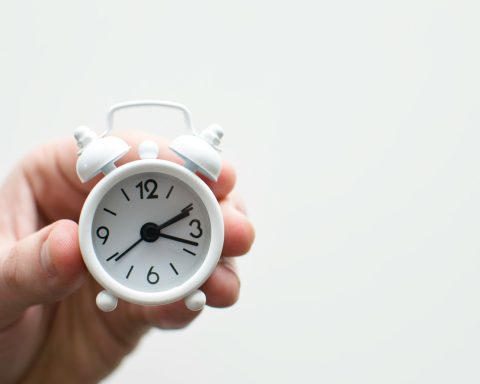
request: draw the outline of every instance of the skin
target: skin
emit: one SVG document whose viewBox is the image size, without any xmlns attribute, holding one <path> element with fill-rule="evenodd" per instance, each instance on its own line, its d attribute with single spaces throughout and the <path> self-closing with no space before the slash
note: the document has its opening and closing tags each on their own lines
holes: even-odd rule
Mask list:
<svg viewBox="0 0 480 384">
<path fill-rule="evenodd" d="M 77 223 L 84 200 L 101 176 L 82 185 L 75 174 L 76 146 L 72 139 L 64 139 L 41 147 L 24 158 L 7 179 L 0 192 L 0 383 L 7 383 L 94 383 L 105 377 L 117 367 L 124 356 L 132 352 L 140 339 L 150 328 L 179 329 L 189 325 L 200 312 L 190 312 L 182 302 L 156 307 L 139 306 L 121 301 L 115 311 L 108 313 L 100 312 L 95 305 L 95 296 L 102 289 L 88 274 L 80 254 Z M 207 305 L 214 307 L 227 307 L 233 305 L 239 297 L 240 282 L 236 273 L 232 257 L 246 254 L 254 241 L 254 229 L 245 215 L 242 203 L 232 192 L 235 182 L 235 172 L 229 164 L 224 163 L 219 180 L 215 183 L 205 180 L 216 196 L 221 206 L 225 224 L 225 241 L 220 264 L 201 289 L 207 294 Z M 141 134 L 126 133 L 121 135 L 133 148 L 117 165 L 137 159 L 137 145 L 146 138 L 157 141 L 160 147 L 160 157 L 178 161 L 168 150 L 165 141 Z"/>
</svg>

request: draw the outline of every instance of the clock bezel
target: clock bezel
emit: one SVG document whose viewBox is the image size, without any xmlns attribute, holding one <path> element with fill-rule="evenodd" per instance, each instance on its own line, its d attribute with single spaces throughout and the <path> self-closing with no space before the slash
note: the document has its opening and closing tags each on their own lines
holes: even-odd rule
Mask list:
<svg viewBox="0 0 480 384">
<path fill-rule="evenodd" d="M 182 166 L 170 161 L 155 159 L 132 161 L 114 170 L 108 174 L 92 189 L 85 202 L 80 215 L 79 224 L 79 233 L 80 247 L 83 259 L 89 271 L 100 285 L 110 293 L 117 297 L 130 302 L 143 305 L 158 305 L 171 303 L 182 299 L 200 287 L 213 272 L 219 261 L 223 245 L 224 235 L 223 217 L 218 203 L 215 196 L 208 186 L 196 175 Z M 210 246 L 200 268 L 189 278 L 179 285 L 164 291 L 154 292 L 144 292 L 127 287 L 114 278 L 105 270 L 95 252 L 92 236 L 92 226 L 95 213 L 104 196 L 117 184 L 131 176 L 148 172 L 159 173 L 168 175 L 176 178 L 190 186 L 203 203 L 209 217 L 211 227 Z"/>
</svg>

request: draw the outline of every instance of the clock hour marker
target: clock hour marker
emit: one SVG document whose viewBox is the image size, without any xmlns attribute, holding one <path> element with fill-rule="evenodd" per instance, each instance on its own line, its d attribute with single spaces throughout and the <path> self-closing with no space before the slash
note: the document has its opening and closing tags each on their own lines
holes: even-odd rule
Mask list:
<svg viewBox="0 0 480 384">
<path fill-rule="evenodd" d="M 126 279 L 128 279 L 134 267 L 133 265 L 132 265 L 129 270 L 126 276 Z"/>
<path fill-rule="evenodd" d="M 109 261 L 120 253 L 116 252 L 116 253 L 106 259 L 108 261 Z"/>
<path fill-rule="evenodd" d="M 121 190 L 123 194 L 127 201 L 130 201 L 130 198 L 129 197 L 123 188 L 121 188 Z"/>
<path fill-rule="evenodd" d="M 168 199 L 174 187 L 175 186 L 171 186 L 166 196 L 166 199 Z"/>
<path fill-rule="evenodd" d="M 179 274 L 175 267 L 171 262 L 170 264 L 171 268 L 172 268 L 176 275 L 178 275 Z"/>
<path fill-rule="evenodd" d="M 114 212 L 106 208 L 102 209 L 106 212 L 107 212 L 113 215 L 114 216 L 118 215 Z"/>
<path fill-rule="evenodd" d="M 184 250 L 185 252 L 190 254 L 194 256 L 195 256 L 197 255 L 193 252 L 185 248 L 183 248 L 183 252 Z"/>
</svg>

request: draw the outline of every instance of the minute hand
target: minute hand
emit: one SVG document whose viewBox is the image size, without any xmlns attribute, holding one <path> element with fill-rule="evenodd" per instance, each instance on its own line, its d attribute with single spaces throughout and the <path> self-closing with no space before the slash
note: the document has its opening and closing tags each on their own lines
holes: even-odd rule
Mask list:
<svg viewBox="0 0 480 384">
<path fill-rule="evenodd" d="M 160 231 L 168 226 L 172 225 L 176 222 L 181 220 L 189 216 L 190 212 L 193 208 L 190 203 L 190 205 L 182 209 L 181 213 L 180 213 L 172 218 L 161 224 L 157 227 L 158 231 Z"/>
</svg>

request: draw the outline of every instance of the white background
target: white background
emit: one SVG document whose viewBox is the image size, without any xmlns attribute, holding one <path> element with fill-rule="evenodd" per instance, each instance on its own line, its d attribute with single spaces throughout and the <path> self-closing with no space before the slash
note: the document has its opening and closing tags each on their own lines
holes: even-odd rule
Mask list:
<svg viewBox="0 0 480 384">
<path fill-rule="evenodd" d="M 208 310 L 189 328 L 179 332 L 152 331 L 107 383 L 149 382 L 182 383 L 474 383 L 480 382 L 480 203 L 480 74 L 480 5 L 478 1 L 407 0 L 271 1 L 112 1 L 13 1 L 0 4 L 0 77 L 1 171 L 3 176 L 28 149 L 58 136 L 69 135 L 79 123 L 103 129 L 105 110 L 114 102 L 140 98 L 161 98 L 188 104 L 198 128 L 217 121 L 225 127 L 224 156 L 237 164 L 239 189 L 244 195 L 257 230 L 257 241 L 250 254 L 239 262 L 243 280 L 241 301 L 228 310 Z M 145 110 L 123 114 L 118 127 L 140 128 L 173 137 L 180 132 L 179 116 Z"/>
</svg>

